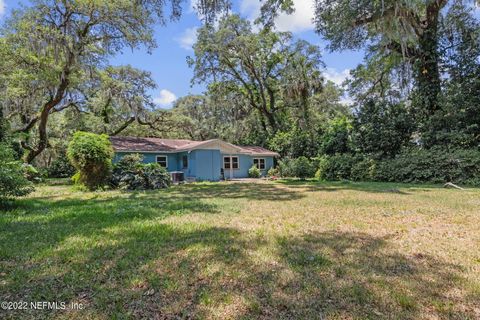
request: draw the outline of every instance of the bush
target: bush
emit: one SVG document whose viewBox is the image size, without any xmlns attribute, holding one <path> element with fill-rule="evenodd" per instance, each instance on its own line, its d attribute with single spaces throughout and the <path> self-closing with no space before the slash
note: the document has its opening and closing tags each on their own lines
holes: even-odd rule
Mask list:
<svg viewBox="0 0 480 320">
<path fill-rule="evenodd" d="M 315 177 L 321 180 L 327 180 L 331 181 L 340 180 L 350 180 L 352 173 L 352 169 L 359 159 L 354 156 L 350 154 L 338 154 L 330 156 L 325 156 L 319 159 L 319 165 Z"/>
<path fill-rule="evenodd" d="M 374 179 L 380 181 L 390 181 L 410 183 L 441 183 L 452 182 L 458 184 L 480 186 L 480 150 L 458 150 L 448 151 L 438 148 L 426 150 L 417 149 L 406 150 L 395 157 L 396 158 L 379 161 L 376 167 L 375 172 Z"/>
<path fill-rule="evenodd" d="M 22 165 L 22 169 L 24 177 L 28 180 L 32 182 L 38 183 L 42 181 L 42 175 L 34 166 L 30 164 L 25 163 L 23 164 Z"/>
<path fill-rule="evenodd" d="M 47 176 L 50 178 L 65 178 L 73 176 L 76 172 L 74 167 L 71 164 L 65 154 L 60 154 L 50 165 L 47 169 Z"/>
<path fill-rule="evenodd" d="M 156 163 L 145 164 L 141 163 L 143 159 L 141 155 L 135 154 L 131 154 L 123 157 L 114 167 L 111 182 L 112 186 L 117 188 L 129 190 L 141 190 L 166 188 L 171 185 L 171 177 L 167 170 Z"/>
<path fill-rule="evenodd" d="M 27 195 L 29 193 L 33 191 L 32 185 L 24 176 L 21 162 L 14 160 L 14 152 L 9 145 L 0 142 L 0 201 L 15 197 Z"/>
<path fill-rule="evenodd" d="M 278 168 L 272 167 L 267 171 L 267 176 L 270 177 L 274 177 L 279 175 L 279 171 Z"/>
<path fill-rule="evenodd" d="M 426 150 L 420 149 L 408 149 L 404 150 L 394 158 L 379 160 L 375 160 L 358 155 L 342 154 L 320 158 L 316 177 L 323 180 L 340 180 L 345 179 L 357 181 L 377 181 L 411 183 L 444 183 L 448 182 L 476 186 L 480 186 L 480 150 L 457 150 L 449 151 L 438 148 Z"/>
<path fill-rule="evenodd" d="M 313 177 L 315 173 L 315 167 L 312 162 L 307 158 L 303 156 L 295 159 L 285 159 L 279 162 L 279 172 L 282 177 L 296 177 L 302 179 Z"/>
<path fill-rule="evenodd" d="M 113 150 L 107 135 L 98 135 L 93 133 L 81 132 L 76 132 L 68 146 L 67 155 L 72 165 L 76 168 L 79 173 L 78 183 L 85 185 L 90 191 L 106 184 L 110 176 L 112 164 Z"/>
<path fill-rule="evenodd" d="M 248 176 L 251 178 L 260 178 L 261 174 L 261 172 L 256 165 L 253 165 L 248 171 Z"/>
</svg>

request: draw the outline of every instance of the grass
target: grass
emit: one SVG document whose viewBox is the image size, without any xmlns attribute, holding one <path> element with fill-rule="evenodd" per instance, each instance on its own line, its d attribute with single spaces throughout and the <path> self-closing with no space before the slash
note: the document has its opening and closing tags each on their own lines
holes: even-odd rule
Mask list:
<svg viewBox="0 0 480 320">
<path fill-rule="evenodd" d="M 326 183 L 293 181 L 250 183 L 200 183 L 172 187 L 168 190 L 149 192 L 82 192 L 72 190 L 71 186 L 56 183 L 38 187 L 36 192 L 0 213 L 0 301 L 53 301 L 83 303 L 84 310 L 44 310 L 0 311 L 0 318 L 108 319 L 113 318 L 300 319 L 480 319 L 480 189 L 461 191 L 434 187 L 376 183 Z"/>
</svg>

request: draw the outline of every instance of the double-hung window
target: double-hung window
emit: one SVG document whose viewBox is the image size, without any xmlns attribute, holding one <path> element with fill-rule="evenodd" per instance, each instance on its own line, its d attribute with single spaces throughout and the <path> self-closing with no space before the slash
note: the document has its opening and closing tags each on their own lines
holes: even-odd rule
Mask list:
<svg viewBox="0 0 480 320">
<path fill-rule="evenodd" d="M 234 156 L 234 157 L 225 156 L 227 157 L 224 157 L 224 169 L 238 169 L 239 167 L 239 162 L 238 157 Z"/>
<path fill-rule="evenodd" d="M 263 170 L 265 169 L 265 159 L 263 158 L 254 158 L 253 161 L 254 164 L 258 169 Z"/>
<path fill-rule="evenodd" d="M 167 156 L 157 156 L 156 158 L 156 162 L 161 166 L 165 168 L 167 168 L 168 164 L 168 161 Z"/>
</svg>

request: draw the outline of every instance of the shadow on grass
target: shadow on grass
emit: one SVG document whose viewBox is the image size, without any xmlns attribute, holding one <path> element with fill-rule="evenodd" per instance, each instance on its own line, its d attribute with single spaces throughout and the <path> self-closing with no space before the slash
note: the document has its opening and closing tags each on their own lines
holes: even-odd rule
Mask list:
<svg viewBox="0 0 480 320">
<path fill-rule="evenodd" d="M 383 182 L 362 182 L 340 181 L 331 181 L 329 182 L 314 180 L 285 179 L 276 181 L 277 184 L 284 185 L 292 189 L 301 188 L 307 191 L 324 191 L 331 192 L 343 190 L 349 190 L 366 192 L 377 193 L 390 193 L 394 194 L 407 195 L 417 191 L 421 191 L 423 192 L 428 191 L 433 188 L 439 188 L 442 186 L 434 185 L 420 185 Z"/>
<path fill-rule="evenodd" d="M 234 229 L 185 224 L 180 226 L 169 225 L 153 220 L 141 221 L 133 220 L 128 223 L 123 222 L 110 232 L 102 233 L 103 225 L 89 233 L 73 232 L 87 237 L 75 237 L 53 246 L 52 250 L 27 260 L 16 257 L 2 257 L 2 264 L 6 265 L 0 296 L 1 300 L 44 301 L 72 301 L 84 303 L 87 309 L 68 315 L 76 319 L 89 316 L 111 318 L 119 317 L 172 319 L 185 318 L 231 318 L 294 319 L 354 318 L 415 319 L 420 317 L 474 319 L 474 297 L 469 298 L 462 293 L 462 271 L 460 267 L 421 254 L 410 256 L 398 253 L 391 247 L 388 238 L 373 237 L 365 234 L 332 232 L 311 234 L 301 237 L 278 237 L 270 238 L 240 232 Z M 20 250 L 23 238 L 17 232 L 14 236 Z M 21 315 L 38 316 L 38 311 L 29 311 Z M 19 314 L 13 312 L 6 315 L 13 318 Z"/>
</svg>

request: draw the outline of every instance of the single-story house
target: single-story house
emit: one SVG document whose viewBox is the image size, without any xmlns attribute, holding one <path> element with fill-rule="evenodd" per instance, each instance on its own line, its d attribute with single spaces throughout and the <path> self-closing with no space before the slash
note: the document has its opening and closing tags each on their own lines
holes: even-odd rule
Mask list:
<svg viewBox="0 0 480 320">
<path fill-rule="evenodd" d="M 223 179 L 244 178 L 248 177 L 248 170 L 255 164 L 264 176 L 274 164 L 274 158 L 279 156 L 279 154 L 258 146 L 237 146 L 218 139 L 203 141 L 196 141 L 181 139 L 170 139 L 114 136 L 110 138 L 115 153 L 114 162 L 118 161 L 122 157 L 127 154 L 137 153 L 142 155 L 145 163 L 157 162 L 171 172 L 183 172 L 185 180 L 200 180 L 217 181 Z"/>
</svg>

